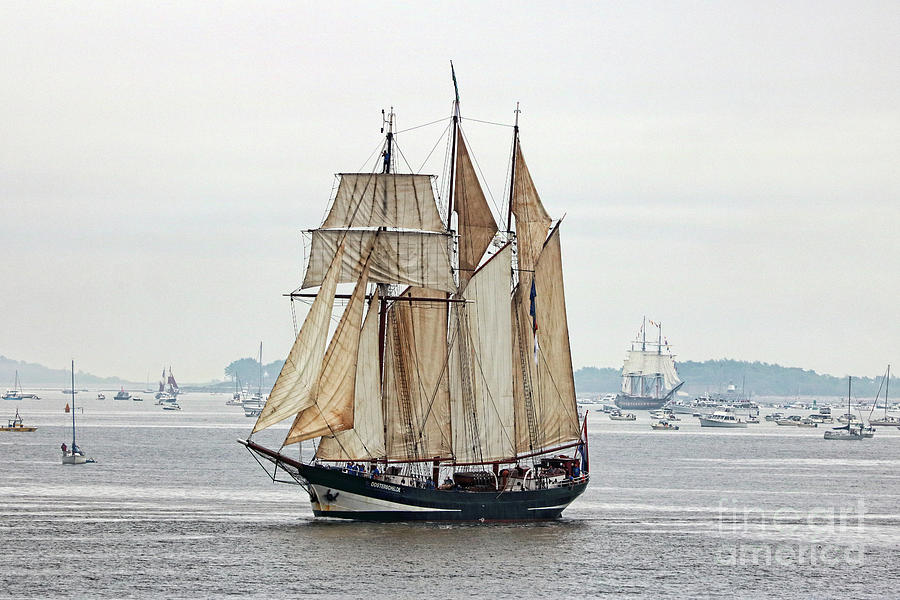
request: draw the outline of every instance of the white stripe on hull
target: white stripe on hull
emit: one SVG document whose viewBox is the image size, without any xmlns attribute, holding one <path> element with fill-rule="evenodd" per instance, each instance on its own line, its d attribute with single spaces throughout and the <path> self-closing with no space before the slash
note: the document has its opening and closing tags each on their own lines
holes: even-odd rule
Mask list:
<svg viewBox="0 0 900 600">
<path fill-rule="evenodd" d="M 317 498 L 311 500 L 313 510 L 325 512 L 434 512 L 461 512 L 461 509 L 451 509 L 423 507 L 364 496 L 315 484 L 311 484 Z"/>
</svg>

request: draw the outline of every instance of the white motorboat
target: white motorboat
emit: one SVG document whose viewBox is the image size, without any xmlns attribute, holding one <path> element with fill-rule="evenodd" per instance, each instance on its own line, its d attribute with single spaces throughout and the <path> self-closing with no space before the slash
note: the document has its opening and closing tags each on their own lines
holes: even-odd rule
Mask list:
<svg viewBox="0 0 900 600">
<path fill-rule="evenodd" d="M 636 417 L 633 413 L 629 413 L 623 414 L 620 411 L 615 413 L 610 413 L 609 416 L 610 420 L 619 421 L 635 421 Z"/>
<path fill-rule="evenodd" d="M 714 414 L 699 417 L 701 427 L 714 427 L 737 428 L 747 428 L 747 422 L 735 415 L 732 411 L 720 410 L 713 413 Z"/>
<path fill-rule="evenodd" d="M 180 406 L 177 402 L 173 401 L 171 402 L 167 402 L 162 404 L 162 410 L 172 411 L 181 410 Z"/>
</svg>

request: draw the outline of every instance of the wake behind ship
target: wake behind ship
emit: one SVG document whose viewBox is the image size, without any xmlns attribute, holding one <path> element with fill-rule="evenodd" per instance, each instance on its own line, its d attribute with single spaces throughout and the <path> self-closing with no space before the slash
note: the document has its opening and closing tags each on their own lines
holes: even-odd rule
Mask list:
<svg viewBox="0 0 900 600">
<path fill-rule="evenodd" d="M 559 222 L 553 223 L 540 199 L 522 155 L 516 118 L 508 199 L 499 225 L 485 198 L 463 133 L 457 93 L 449 126 L 449 157 L 440 190 L 431 175 L 396 173 L 396 143 L 391 112 L 386 119 L 387 133 L 376 173 L 343 173 L 323 226 L 311 231 L 311 247 L 304 281 L 291 299 L 312 298 L 310 309 L 252 433 L 291 417 L 293 422 L 280 450 L 270 449 L 250 439 L 241 441 L 264 464 L 271 463 L 273 481 L 281 470 L 308 492 L 315 516 L 385 521 L 410 520 L 524 520 L 556 518 L 588 485 L 587 433 L 577 414 L 564 296 Z M 336 297 L 347 302 L 334 333 L 328 341 L 329 324 Z M 284 446 L 312 441 L 312 456 L 304 461 L 304 452 L 284 454 Z M 337 294 L 338 284 L 353 284 L 350 294 Z"/>
</svg>

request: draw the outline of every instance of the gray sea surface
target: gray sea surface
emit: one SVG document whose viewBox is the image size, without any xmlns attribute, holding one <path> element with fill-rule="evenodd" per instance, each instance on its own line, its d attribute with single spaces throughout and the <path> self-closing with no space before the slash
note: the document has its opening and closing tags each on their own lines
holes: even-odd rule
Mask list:
<svg viewBox="0 0 900 600">
<path fill-rule="evenodd" d="M 590 413 L 591 484 L 559 521 L 527 524 L 372 524 L 314 519 L 305 492 L 297 486 L 273 483 L 236 439 L 246 437 L 253 423 L 223 395 L 192 393 L 180 398 L 181 412 L 162 411 L 146 393 L 144 402 L 97 400 L 95 392 L 78 394 L 78 443 L 97 463 L 73 467 L 60 465 L 59 444 L 72 438 L 63 394 L 48 391 L 41 400 L 0 401 L 0 419 L 17 408 L 36 433 L 0 433 L 0 598 L 395 598 L 553 598 L 598 597 L 881 598 L 897 596 L 896 572 L 900 559 L 900 430 L 880 428 L 874 439 L 854 442 L 824 441 L 825 426 L 809 430 L 765 422 L 742 429 L 701 429 L 694 418 L 684 415 L 680 431 L 652 431 L 646 411 L 634 422 L 612 422 L 603 413 Z M 277 446 L 283 426 L 254 439 Z"/>
</svg>

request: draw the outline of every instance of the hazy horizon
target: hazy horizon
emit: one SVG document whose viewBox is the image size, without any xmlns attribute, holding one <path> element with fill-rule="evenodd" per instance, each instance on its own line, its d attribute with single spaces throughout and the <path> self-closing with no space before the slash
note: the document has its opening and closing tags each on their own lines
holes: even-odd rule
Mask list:
<svg viewBox="0 0 900 600">
<path fill-rule="evenodd" d="M 619 365 L 644 316 L 660 321 L 679 361 L 723 357 L 796 366 L 834 375 L 879 375 L 897 356 L 900 327 L 895 300 L 900 290 L 900 83 L 900 7 L 898 3 L 589 3 L 537 8 L 470 2 L 436 5 L 132 3 L 7 2 L 0 5 L 4 131 L 0 144 L 2 355 L 62 369 L 73 356 L 78 370 L 137 381 L 171 364 L 180 381 L 221 380 L 223 366 L 242 355 L 255 357 L 260 339 L 265 342 L 263 362 L 285 358 L 294 336 L 290 304 L 282 295 L 299 285 L 302 255 L 299 231 L 321 224 L 336 172 L 357 170 L 380 144 L 381 108 L 396 107 L 400 130 L 448 116 L 453 93 L 448 60 L 456 64 L 465 129 L 496 206 L 502 203 L 510 130 L 473 121 L 512 122 L 515 102 L 522 101 L 522 145 L 528 165 L 551 217 L 561 218 L 567 305 L 574 367 Z M 414 169 L 423 163 L 443 124 L 398 135 L 399 146 Z M 434 156 L 425 169 L 440 174 L 441 158 Z"/>
</svg>

